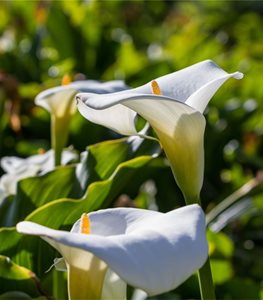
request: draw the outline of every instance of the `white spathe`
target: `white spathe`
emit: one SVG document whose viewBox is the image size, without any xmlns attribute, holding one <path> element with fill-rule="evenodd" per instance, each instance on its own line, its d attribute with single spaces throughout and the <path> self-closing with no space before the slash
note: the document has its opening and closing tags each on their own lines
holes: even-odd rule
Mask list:
<svg viewBox="0 0 263 300">
<path fill-rule="evenodd" d="M 160 95 L 153 94 L 154 90 L 152 81 L 140 87 L 121 92 L 102 95 L 90 93 L 81 93 L 76 96 L 78 109 L 84 117 L 93 122 L 110 128 L 122 134 L 129 135 L 138 134 L 135 127 L 134 122 L 137 113 L 146 119 L 153 127 L 158 137 L 171 164 L 176 181 L 187 199 L 198 199 L 203 180 L 204 164 L 204 156 L 203 141 L 205 126 L 205 120 L 202 114 L 211 98 L 221 85 L 229 78 L 233 77 L 239 80 L 243 75 L 238 72 L 228 74 L 209 59 L 184 69 L 158 78 L 154 80 L 158 87 Z M 125 113 L 122 112 L 125 107 Z"/>
<path fill-rule="evenodd" d="M 94 80 L 84 80 L 80 81 L 75 81 L 70 83 L 66 85 L 59 86 L 48 89 L 38 94 L 35 100 L 35 104 L 40 106 L 44 108 L 50 112 L 50 113 L 54 113 L 58 116 L 62 117 L 66 110 L 67 111 L 72 114 L 75 112 L 76 108 L 75 104 L 73 100 L 77 92 L 87 92 L 99 94 L 116 92 L 117 91 L 123 90 L 128 88 L 123 81 L 119 80 L 115 80 L 106 82 L 101 82 Z"/>
<path fill-rule="evenodd" d="M 68 267 L 77 273 L 83 271 L 87 276 L 97 282 L 96 273 L 96 267 L 100 268 L 101 272 L 105 272 L 104 266 L 99 264 L 102 262 L 128 284 L 146 291 L 150 295 L 157 295 L 174 289 L 188 278 L 203 265 L 207 258 L 208 253 L 206 235 L 205 217 L 201 207 L 195 204 L 164 213 L 146 210 L 130 208 L 121 208 L 102 210 L 88 214 L 91 225 L 91 234 L 86 235 L 79 233 L 80 220 L 76 222 L 70 232 L 55 230 L 30 222 L 22 222 L 17 224 L 17 231 L 22 233 L 40 236 L 58 250 L 64 258 Z M 97 259 L 96 263 L 90 264 L 89 254 Z M 104 275 L 98 280 L 102 281 Z M 88 286 L 93 286 L 89 281 Z"/>
<path fill-rule="evenodd" d="M 0 190 L 2 189 L 5 193 L 6 196 L 12 194 L 12 195 L 16 194 L 17 182 L 25 178 L 32 177 L 38 175 L 42 175 L 54 170 L 54 150 L 50 150 L 42 154 L 38 154 L 30 156 L 26 158 L 22 158 L 14 156 L 7 156 L 3 157 L 0 161 L 1 167 L 6 173 L 0 178 Z M 78 155 L 72 150 L 68 149 L 64 149 L 62 153 L 62 166 L 74 161 L 78 160 Z"/>
<path fill-rule="evenodd" d="M 51 137 L 52 147 L 55 152 L 55 165 L 60 165 L 61 161 L 61 154 L 62 150 L 66 144 L 68 136 L 70 121 L 76 110 L 76 105 L 74 99 L 75 95 L 80 91 L 84 92 L 103 93 L 111 93 L 117 91 L 123 90 L 128 88 L 123 81 L 115 80 L 117 81 L 101 82 L 93 80 L 86 80 L 84 81 L 78 81 L 72 82 L 68 84 L 48 89 L 38 94 L 35 100 L 35 103 L 49 111 L 51 115 Z"/>
<path fill-rule="evenodd" d="M 96 110 L 92 112 L 95 124 L 97 122 L 103 125 L 108 121 L 101 118 L 97 110 L 105 110 L 121 103 L 126 106 L 133 100 L 139 100 L 143 97 L 142 101 L 146 99 L 151 99 L 157 102 L 157 103 L 168 99 L 168 103 L 177 101 L 186 104 L 191 107 L 200 112 L 203 113 L 207 105 L 211 98 L 222 84 L 228 79 L 232 77 L 238 79 L 242 78 L 243 74 L 239 72 L 229 74 L 223 70 L 211 60 L 206 60 L 176 72 L 154 79 L 159 85 L 161 92 L 161 96 L 153 95 L 152 90 L 151 82 L 148 83 L 140 87 L 114 93 L 110 93 L 106 95 L 96 95 L 99 93 L 81 93 L 77 95 L 77 104 L 80 112 L 85 117 L 91 113 L 87 110 L 90 108 Z M 122 122 L 119 122 L 117 130 L 118 132 L 122 132 Z M 131 131 L 134 129 L 134 123 L 131 127 Z M 84 109 L 86 105 L 88 108 Z"/>
</svg>

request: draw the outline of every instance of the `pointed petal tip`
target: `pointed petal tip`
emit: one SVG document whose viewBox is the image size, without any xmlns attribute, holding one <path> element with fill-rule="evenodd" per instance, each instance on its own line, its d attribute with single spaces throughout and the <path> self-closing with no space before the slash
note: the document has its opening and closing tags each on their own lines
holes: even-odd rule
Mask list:
<svg viewBox="0 0 263 300">
<path fill-rule="evenodd" d="M 243 78 L 244 76 L 244 74 L 240 72 L 236 72 L 232 74 L 234 75 L 233 76 L 234 78 L 239 80 Z"/>
</svg>

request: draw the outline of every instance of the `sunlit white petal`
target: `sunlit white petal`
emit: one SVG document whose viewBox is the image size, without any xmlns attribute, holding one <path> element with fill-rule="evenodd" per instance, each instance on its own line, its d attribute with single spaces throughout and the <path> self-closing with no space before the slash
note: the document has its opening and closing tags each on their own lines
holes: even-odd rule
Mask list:
<svg viewBox="0 0 263 300">
<path fill-rule="evenodd" d="M 226 80 L 232 77 L 236 79 L 241 79 L 243 76 L 243 74 L 239 72 L 237 72 L 230 74 L 226 73 L 221 76 L 222 77 L 219 76 L 213 80 L 210 81 L 195 92 L 187 99 L 185 103 L 197 110 L 203 113 L 209 102 L 212 97 L 215 93 Z"/>
<path fill-rule="evenodd" d="M 44 91 L 37 96 L 35 100 L 35 104 L 40 106 L 44 108 L 51 113 L 55 114 L 58 117 L 62 117 L 65 113 L 70 115 L 74 114 L 76 108 L 72 100 L 77 92 L 78 91 L 69 86 L 64 86 L 66 87 L 53 88 L 52 91 L 46 90 L 48 91 Z"/>
<path fill-rule="evenodd" d="M 202 115 L 209 101 L 221 85 L 229 78 L 233 77 L 240 80 L 244 74 L 237 72 L 229 74 L 223 70 L 210 60 L 206 60 L 184 69 L 158 78 L 140 87 L 126 91 L 104 95 L 98 95 L 90 93 L 80 93 L 76 96 L 78 109 L 84 117 L 93 122 L 107 127 L 125 135 L 130 134 L 134 134 L 135 128 L 134 122 L 135 116 L 131 118 L 125 118 L 118 112 L 122 106 L 131 110 L 127 112 L 131 115 L 133 111 L 145 118 L 154 129 L 171 165 L 175 178 L 185 197 L 187 203 L 193 203 L 198 201 L 203 180 L 204 164 L 204 154 L 203 143 L 205 124 L 205 120 Z"/>
<path fill-rule="evenodd" d="M 205 60 L 205 61 L 198 63 L 183 69 L 167 75 L 162 76 L 156 79 L 162 93 L 162 95 L 176 100 L 182 102 L 186 102 L 188 98 L 199 90 L 205 87 L 212 85 L 210 95 L 213 87 L 213 92 L 212 96 L 223 83 L 227 79 L 232 77 L 240 80 L 243 76 L 243 74 L 239 72 L 235 72 L 230 74 L 226 72 L 211 60 Z M 142 86 L 129 90 L 128 93 L 143 94 L 152 94 L 151 82 L 150 82 Z M 104 106 L 109 104 L 108 101 L 104 101 L 102 105 Z M 120 93 L 115 93 L 115 95 L 124 93 L 126 92 L 118 92 Z M 217 85 L 213 84 L 217 81 Z M 113 101 L 111 105 L 114 105 Z M 100 103 L 97 105 L 101 105 Z"/>
<path fill-rule="evenodd" d="M 205 234 L 205 222 L 204 215 L 201 209 L 198 205 L 192 205 L 175 210 L 165 214 L 140 210 L 120 208 L 90 214 L 91 224 L 97 220 L 103 223 L 102 213 L 104 218 L 109 213 L 108 220 L 115 218 L 119 221 L 114 222 L 114 228 L 118 225 L 118 229 L 108 232 L 110 235 L 103 235 L 93 234 L 87 235 L 70 232 L 65 232 L 51 229 L 29 222 L 22 222 L 17 225 L 17 231 L 24 233 L 39 235 L 59 250 L 67 262 L 79 266 L 83 265 L 83 261 L 79 261 L 72 251 L 80 251 L 93 253 L 97 257 L 102 260 L 117 274 L 125 281 L 129 284 L 142 289 L 146 291 L 149 295 L 153 295 L 165 292 L 175 288 L 185 280 L 194 272 L 203 265 L 207 257 L 207 244 Z"/>
<path fill-rule="evenodd" d="M 81 100 L 78 105 L 78 108 L 81 114 L 90 121 L 95 123 L 101 125 L 105 126 L 121 134 L 126 135 L 133 135 L 137 133 L 134 122 L 137 113 L 128 108 L 122 105 L 116 105 L 103 110 L 98 111 L 98 110 L 92 108 L 88 108 Z"/>
<path fill-rule="evenodd" d="M 162 96 L 156 96 L 156 100 L 160 101 L 168 99 L 185 103 L 192 107 L 199 112 L 203 112 L 209 101 L 221 85 L 229 78 L 233 77 L 237 79 L 242 79 L 242 73 L 237 72 L 229 74 L 216 65 L 212 60 L 206 60 L 176 72 L 155 79 L 159 86 L 162 94 Z M 128 90 L 129 91 L 122 91 L 105 95 L 97 95 L 90 93 L 81 93 L 77 95 L 77 106 L 82 115 L 93 122 L 108 127 L 124 134 L 124 131 L 132 132 L 135 126 L 130 123 L 130 128 L 128 131 L 126 125 L 124 130 L 121 125 L 122 121 L 120 121 L 118 126 L 116 126 L 116 120 L 113 127 L 107 119 L 107 118 L 112 119 L 121 117 L 117 110 L 106 110 L 107 108 L 112 107 L 121 103 L 125 100 L 136 100 L 140 98 L 146 99 L 148 96 L 152 96 L 151 82 L 140 87 Z M 101 110 L 102 117 L 95 113 L 89 113 L 88 110 L 95 110 Z M 137 111 L 140 114 L 139 108 Z M 109 116 L 114 113 L 114 116 Z M 84 103 L 87 107 L 85 109 Z"/>
<path fill-rule="evenodd" d="M 52 88 L 44 91 L 36 96 L 35 103 L 49 111 L 51 115 L 51 141 L 52 147 L 55 151 L 55 165 L 61 165 L 61 154 L 62 150 L 65 146 L 67 141 L 69 130 L 70 121 L 74 114 L 76 110 L 76 105 L 74 99 L 75 94 L 81 91 L 85 92 L 104 93 L 109 93 L 125 89 L 128 87 L 121 81 L 112 81 L 104 83 L 92 80 L 88 80 L 86 81 L 76 81 L 69 84 Z"/>
<path fill-rule="evenodd" d="M 6 156 L 1 159 L 1 165 L 2 169 L 6 172 L 0 179 L 0 188 L 8 195 L 16 193 L 17 182 L 22 179 L 38 175 L 42 175 L 54 169 L 54 150 L 50 150 L 42 154 L 32 155 L 27 158 L 23 158 L 12 156 Z M 62 153 L 62 165 L 65 165 L 73 161 L 78 159 L 77 154 L 73 151 L 68 149 L 64 149 Z"/>
<path fill-rule="evenodd" d="M 107 300 L 111 299 L 118 300 L 122 300 L 126 299 L 126 294 L 127 284 L 122 280 L 121 280 L 119 276 L 110 269 L 108 268 L 106 273 L 104 279 L 103 285 L 101 293 L 101 300 L 107 299 Z"/>
<path fill-rule="evenodd" d="M 83 81 L 74 81 L 69 84 L 55 87 L 45 90 L 37 95 L 35 102 L 38 105 L 44 108 L 50 112 L 55 111 L 53 110 L 58 110 L 57 114 L 60 115 L 65 111 L 67 104 L 68 106 L 68 101 L 71 101 L 77 92 L 89 92 L 99 94 L 107 93 L 111 93 L 126 89 L 128 88 L 123 81 L 117 80 L 106 82 L 101 82 L 93 80 L 87 80 Z M 73 103 L 71 109 L 74 113 L 75 107 Z"/>
<path fill-rule="evenodd" d="M 111 109 L 119 107 L 123 104 L 123 107 L 128 107 L 132 111 L 136 111 L 149 122 L 156 132 L 170 163 L 174 173 L 177 183 L 189 200 L 199 195 L 202 186 L 204 167 L 204 154 L 203 141 L 205 126 L 205 120 L 202 114 L 185 104 L 164 96 L 146 95 L 140 95 L 129 93 L 115 95 L 111 94 L 103 96 L 90 94 L 83 94 L 79 96 L 79 110 L 86 118 L 90 120 L 89 113 L 94 111 L 97 117 L 91 120 L 97 123 L 100 118 L 101 124 L 105 124 L 111 120 Z M 123 126 L 128 123 L 123 121 L 122 117 L 116 114 L 114 120 L 115 130 L 123 134 L 127 134 L 127 127 Z M 108 106 L 113 102 L 118 104 L 107 108 L 95 110 L 89 106 L 99 108 L 103 105 Z M 104 115 L 109 115 L 107 120 Z M 131 128 L 134 123 L 130 123 Z M 107 123 L 110 128 L 111 124 Z"/>
</svg>

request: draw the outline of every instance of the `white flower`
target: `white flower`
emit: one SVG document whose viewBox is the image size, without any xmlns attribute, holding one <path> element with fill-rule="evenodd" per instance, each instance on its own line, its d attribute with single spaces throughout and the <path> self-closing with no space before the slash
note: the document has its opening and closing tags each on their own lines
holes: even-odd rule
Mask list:
<svg viewBox="0 0 263 300">
<path fill-rule="evenodd" d="M 202 114 L 211 98 L 217 90 L 228 78 L 233 77 L 237 79 L 242 78 L 242 74 L 238 72 L 228 74 L 220 68 L 211 60 L 207 60 L 194 65 L 179 71 L 156 79 L 140 87 L 125 91 L 104 95 L 98 95 L 90 93 L 81 93 L 77 95 L 77 105 L 80 112 L 84 117 L 91 121 L 105 126 L 125 135 L 129 135 L 138 134 L 136 130 L 134 122 L 137 113 L 146 119 L 154 129 L 166 153 L 167 157 L 170 162 L 175 178 L 185 197 L 188 202 L 194 202 L 198 199 L 203 180 L 204 164 L 204 156 L 203 141 L 205 125 L 205 120 Z"/>
<path fill-rule="evenodd" d="M 6 156 L 1 159 L 1 165 L 2 169 L 6 172 L 0 179 L 0 189 L 7 195 L 12 195 L 16 194 L 17 182 L 22 179 L 38 175 L 42 175 L 54 169 L 54 150 L 50 150 L 42 154 L 33 155 L 27 158 L 23 158 L 12 156 Z M 77 154 L 70 150 L 65 149 L 62 153 L 62 165 L 66 165 L 72 161 L 77 160 L 78 158 Z"/>
<path fill-rule="evenodd" d="M 111 81 L 103 83 L 93 80 L 88 80 L 84 81 L 78 81 L 72 82 L 68 84 L 48 89 L 38 94 L 35 100 L 35 103 L 49 111 L 51 115 L 51 133 L 52 147 L 55 151 L 55 164 L 59 166 L 61 158 L 61 152 L 65 145 L 67 140 L 70 121 L 72 116 L 75 114 L 76 108 L 75 102 L 73 101 L 76 94 L 81 91 L 85 92 L 102 93 L 109 93 L 122 90 L 127 89 L 127 87 L 123 81 Z"/>
<path fill-rule="evenodd" d="M 85 80 L 81 81 L 75 81 L 68 84 L 55 87 L 45 90 L 37 95 L 34 103 L 44 108 L 52 114 L 54 114 L 59 117 L 63 117 L 66 113 L 72 114 L 75 112 L 76 108 L 75 104 L 73 100 L 78 91 L 94 93 L 99 94 L 110 93 L 120 91 L 128 88 L 123 81 L 119 80 L 110 81 L 106 82 L 101 82 L 93 80 Z"/>
<path fill-rule="evenodd" d="M 82 219 L 76 222 L 70 232 L 55 230 L 28 221 L 17 224 L 17 232 L 40 236 L 61 253 L 67 265 L 69 294 L 71 299 L 125 299 L 125 287 L 124 282 L 145 291 L 150 295 L 156 295 L 174 289 L 183 282 L 202 266 L 206 260 L 208 253 L 205 231 L 205 216 L 199 205 L 189 205 L 166 213 L 130 208 L 121 208 L 102 210 L 85 215 Z M 109 274 L 114 275 L 116 286 L 109 284 Z"/>
</svg>

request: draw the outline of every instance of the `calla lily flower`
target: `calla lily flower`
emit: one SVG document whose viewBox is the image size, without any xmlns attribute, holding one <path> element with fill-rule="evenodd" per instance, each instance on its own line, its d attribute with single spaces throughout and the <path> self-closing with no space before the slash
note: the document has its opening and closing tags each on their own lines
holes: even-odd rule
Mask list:
<svg viewBox="0 0 263 300">
<path fill-rule="evenodd" d="M 78 109 L 83 116 L 92 122 L 103 125 L 124 135 L 131 135 L 138 134 L 135 127 L 135 118 L 137 113 L 143 117 L 151 124 L 157 135 L 171 165 L 176 180 L 183 193 L 185 198 L 188 203 L 193 203 L 198 201 L 203 181 L 204 165 L 204 156 L 203 141 L 205 126 L 205 120 L 202 114 L 211 98 L 221 85 L 228 79 L 232 77 L 238 79 L 242 78 L 242 74 L 238 72 L 228 74 L 209 59 L 179 71 L 156 79 L 140 87 L 121 92 L 104 95 L 98 95 L 90 93 L 81 93 L 76 96 Z"/>
<path fill-rule="evenodd" d="M 50 150 L 41 154 L 33 155 L 27 158 L 23 158 L 12 156 L 6 156 L 1 159 L 1 168 L 6 172 L 0 179 L 0 189 L 5 196 L 17 194 L 16 193 L 17 182 L 22 179 L 38 175 L 42 175 L 54 169 L 54 150 Z M 64 149 L 62 153 L 62 165 L 65 165 L 69 163 L 78 159 L 78 155 L 73 151 L 68 149 Z"/>
<path fill-rule="evenodd" d="M 66 262 L 68 274 L 68 287 L 70 299 L 125 299 L 126 293 L 126 283 L 143 290 L 149 295 L 157 295 L 174 289 L 188 278 L 203 265 L 207 258 L 208 250 L 205 232 L 205 217 L 200 205 L 194 204 L 165 213 L 132 208 L 119 208 L 102 210 L 83 215 L 81 219 L 76 222 L 70 232 L 55 230 L 27 221 L 17 223 L 17 231 L 26 234 L 36 235 L 41 237 L 60 252 Z"/>
<path fill-rule="evenodd" d="M 35 100 L 35 103 L 49 111 L 51 115 L 51 131 L 52 147 L 55 151 L 55 164 L 58 165 L 60 164 L 61 156 L 61 152 L 65 145 L 67 140 L 70 121 L 71 117 L 75 114 L 76 108 L 75 104 L 73 100 L 76 94 L 81 91 L 86 92 L 99 93 L 109 93 L 122 90 L 127 89 L 127 87 L 123 81 L 111 81 L 103 83 L 93 80 L 87 80 L 85 81 L 77 81 L 64 85 L 48 89 L 38 94 Z"/>
</svg>

